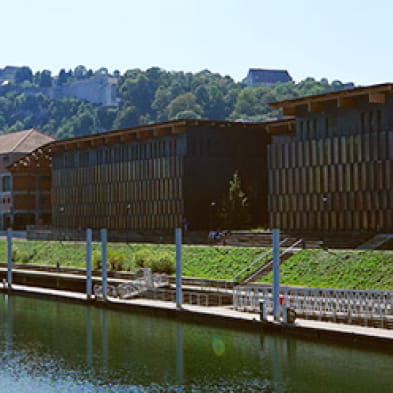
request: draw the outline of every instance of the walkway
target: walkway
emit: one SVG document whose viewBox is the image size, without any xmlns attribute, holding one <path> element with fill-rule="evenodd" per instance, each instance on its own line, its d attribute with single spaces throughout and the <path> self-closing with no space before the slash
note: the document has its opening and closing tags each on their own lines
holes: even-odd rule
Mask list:
<svg viewBox="0 0 393 393">
<path fill-rule="evenodd" d="M 195 322 L 210 324 L 216 324 L 230 328 L 240 328 L 244 330 L 266 331 L 304 337 L 303 338 L 347 344 L 358 346 L 366 346 L 385 350 L 393 353 L 393 330 L 384 329 L 309 320 L 297 319 L 294 325 L 286 325 L 275 322 L 270 318 L 268 322 L 260 323 L 258 314 L 237 311 L 228 306 L 212 307 L 207 307 L 185 304 L 181 310 L 176 310 L 175 303 L 171 302 L 146 299 L 134 299 L 126 300 L 112 299 L 108 302 L 86 300 L 86 294 L 74 292 L 19 285 L 13 285 L 12 292 L 19 294 L 36 296 L 86 303 L 90 302 L 96 306 L 134 312 L 143 312 L 166 317 L 172 317 L 183 320 L 191 320 Z M 7 293 L 8 289 L 1 287 L 0 291 Z"/>
</svg>

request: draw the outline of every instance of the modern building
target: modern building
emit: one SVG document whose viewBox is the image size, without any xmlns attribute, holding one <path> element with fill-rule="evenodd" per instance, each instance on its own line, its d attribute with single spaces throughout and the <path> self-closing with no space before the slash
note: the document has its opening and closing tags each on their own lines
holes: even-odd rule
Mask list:
<svg viewBox="0 0 393 393">
<path fill-rule="evenodd" d="M 49 223 L 51 214 L 50 199 L 50 174 L 42 172 L 41 167 L 36 167 L 32 171 L 33 165 L 29 166 L 28 172 L 22 165 L 17 172 L 11 172 L 8 167 L 32 151 L 47 143 L 54 141 L 54 139 L 34 129 L 30 129 L 14 133 L 0 135 L 0 229 L 5 229 L 11 226 L 16 229 L 23 229 L 26 225 L 33 224 L 37 224 L 44 221 Z M 29 158 L 33 163 L 34 157 Z"/>
<path fill-rule="evenodd" d="M 281 108 L 284 116 L 296 116 L 296 127 L 290 133 L 283 130 L 271 130 L 272 142 L 268 149 L 269 204 L 270 226 L 292 231 L 344 231 L 393 232 L 393 84 L 380 84 L 279 102 L 270 105 L 276 109 Z"/>
<path fill-rule="evenodd" d="M 256 68 L 250 68 L 244 82 L 248 87 L 252 87 L 269 86 L 279 83 L 291 82 L 292 78 L 289 74 L 287 70 L 262 69 Z"/>
<path fill-rule="evenodd" d="M 53 142 L 21 159 L 10 168 L 13 173 L 34 164 L 49 168 L 48 157 L 51 161 L 52 187 L 52 218 L 54 227 L 73 229 L 89 227 L 95 229 L 103 228 L 120 231 L 143 231 L 172 229 L 180 225 L 185 217 L 188 221 L 190 230 L 209 228 L 229 187 L 229 182 L 235 171 L 239 170 L 242 186 L 249 196 L 253 224 L 267 224 L 267 170 L 266 149 L 271 137 L 265 131 L 267 124 L 285 129 L 294 126 L 294 122 L 290 120 L 268 123 L 249 123 L 197 120 L 178 120 Z M 31 160 L 35 154 L 36 162 Z"/>
</svg>

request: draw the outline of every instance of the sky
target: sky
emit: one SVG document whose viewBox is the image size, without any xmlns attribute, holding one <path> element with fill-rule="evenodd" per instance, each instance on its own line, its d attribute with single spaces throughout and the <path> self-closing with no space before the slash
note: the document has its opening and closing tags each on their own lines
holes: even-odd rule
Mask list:
<svg viewBox="0 0 393 393">
<path fill-rule="evenodd" d="M 128 69 L 139 68 L 143 70 L 155 66 L 171 71 L 197 72 L 204 69 L 230 76 L 239 81 L 245 77 L 249 68 L 264 68 L 287 69 L 296 82 L 308 77 L 333 79 L 364 85 L 393 81 L 393 1 L 389 0 L 222 0 L 35 0 L 2 0 L 0 7 L 0 68 L 9 65 L 29 65 L 34 71 L 48 69 L 55 75 L 62 68 L 73 68 L 81 64 L 94 70 L 102 67 L 123 72 Z"/>
</svg>

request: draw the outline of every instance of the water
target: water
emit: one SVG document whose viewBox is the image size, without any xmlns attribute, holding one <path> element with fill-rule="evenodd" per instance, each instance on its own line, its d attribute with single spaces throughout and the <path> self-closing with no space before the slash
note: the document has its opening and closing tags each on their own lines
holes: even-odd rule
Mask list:
<svg viewBox="0 0 393 393">
<path fill-rule="evenodd" d="M 249 333 L 228 329 L 212 328 L 153 317 L 141 315 L 97 309 L 93 307 L 14 296 L 0 295 L 0 393 L 27 393 L 138 392 L 232 392 L 367 393 L 393 393 L 393 355 L 304 341 L 299 339 Z"/>
</svg>

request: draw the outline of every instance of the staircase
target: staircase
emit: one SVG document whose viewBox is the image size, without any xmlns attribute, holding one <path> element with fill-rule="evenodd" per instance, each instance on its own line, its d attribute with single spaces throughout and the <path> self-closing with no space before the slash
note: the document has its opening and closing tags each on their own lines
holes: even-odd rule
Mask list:
<svg viewBox="0 0 393 393">
<path fill-rule="evenodd" d="M 273 270 L 273 262 L 272 249 L 267 252 L 259 257 L 254 261 L 246 268 L 232 278 L 232 281 L 238 281 L 240 285 L 244 285 L 254 281 L 267 274 Z M 300 239 L 295 239 L 285 250 L 280 253 L 280 264 L 291 257 L 301 246 L 304 240 Z M 268 261 L 259 266 L 255 268 L 258 262 L 265 260 L 269 257 Z M 280 242 L 280 247 L 287 243 L 288 239 L 286 238 Z M 239 281 L 237 280 L 244 275 L 244 273 L 247 273 L 247 276 Z M 247 272 L 251 271 L 251 273 Z"/>
<path fill-rule="evenodd" d="M 268 231 L 259 232 L 253 231 L 249 231 L 245 230 L 243 231 L 232 231 L 229 236 L 224 239 L 225 245 L 232 246 L 257 247 L 263 247 L 267 248 L 272 247 L 272 232 Z M 285 243 L 281 246 L 285 246 L 290 244 L 297 240 L 299 237 L 294 234 L 288 235 L 284 233 L 280 233 L 280 237 L 285 240 Z"/>
<path fill-rule="evenodd" d="M 375 235 L 374 233 L 364 232 L 302 232 L 281 232 L 281 238 L 287 238 L 286 245 L 288 245 L 301 238 L 304 240 L 303 248 L 312 248 L 349 249 L 355 249 L 360 245 L 364 243 Z M 224 245 L 233 246 L 264 247 L 271 247 L 272 243 L 272 235 L 270 231 L 245 231 L 234 231 L 222 241 Z"/>
</svg>

